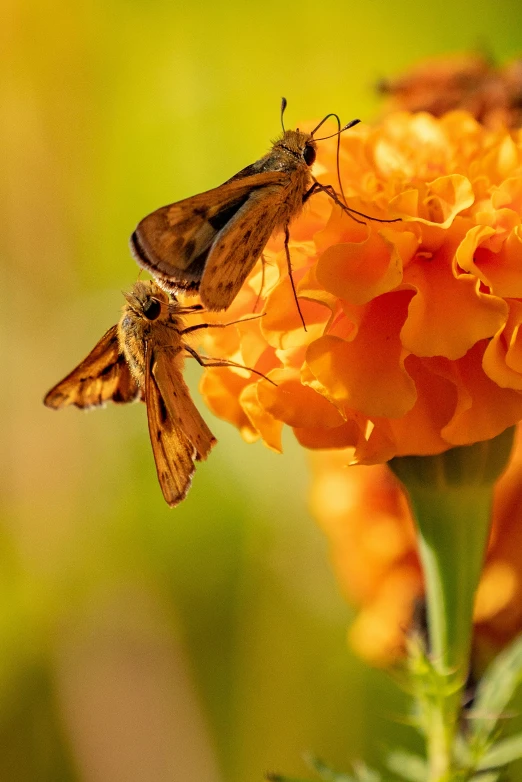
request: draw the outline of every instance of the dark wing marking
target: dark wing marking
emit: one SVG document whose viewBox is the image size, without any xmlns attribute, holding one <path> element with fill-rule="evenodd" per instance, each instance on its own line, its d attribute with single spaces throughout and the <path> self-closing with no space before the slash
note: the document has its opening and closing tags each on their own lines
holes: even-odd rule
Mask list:
<svg viewBox="0 0 522 782">
<path fill-rule="evenodd" d="M 70 405 L 74 405 L 82 409 L 99 406 L 110 400 L 119 403 L 126 403 L 134 400 L 140 393 L 139 387 L 131 374 L 126 361 L 119 348 L 117 326 L 113 326 L 105 334 L 86 358 L 68 375 L 48 392 L 44 399 L 44 405 L 56 409 Z"/>
<path fill-rule="evenodd" d="M 173 291 L 177 288 L 197 289 L 205 264 L 208 253 L 216 236 L 241 208 L 252 193 L 275 184 L 281 184 L 286 176 L 280 172 L 266 172 L 240 177 L 211 190 L 157 210 L 146 217 L 140 222 L 131 238 L 131 250 L 139 265 L 148 270 L 166 288 Z"/>
</svg>

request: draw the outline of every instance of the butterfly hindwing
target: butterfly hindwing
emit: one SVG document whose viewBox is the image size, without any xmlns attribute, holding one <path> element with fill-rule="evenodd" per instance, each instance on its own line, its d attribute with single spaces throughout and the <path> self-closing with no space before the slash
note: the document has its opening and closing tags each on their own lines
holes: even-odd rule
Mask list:
<svg viewBox="0 0 522 782">
<path fill-rule="evenodd" d="M 176 364 L 172 351 L 166 350 L 162 351 L 161 360 L 154 361 L 153 374 L 160 389 L 165 389 L 164 397 L 166 405 L 173 419 L 178 422 L 188 440 L 192 443 L 196 450 L 196 460 L 205 459 L 213 446 L 216 442 L 215 438 L 199 412 L 190 395 L 189 390 Z"/>
<path fill-rule="evenodd" d="M 170 350 L 161 350 L 155 355 L 152 347 L 148 347 L 146 365 L 145 392 L 150 436 L 159 480 L 166 502 L 171 506 L 177 505 L 186 495 L 190 487 L 195 468 L 195 462 L 205 458 L 216 441 L 194 404 L 180 372 L 177 368 L 174 356 L 169 356 Z"/>
</svg>

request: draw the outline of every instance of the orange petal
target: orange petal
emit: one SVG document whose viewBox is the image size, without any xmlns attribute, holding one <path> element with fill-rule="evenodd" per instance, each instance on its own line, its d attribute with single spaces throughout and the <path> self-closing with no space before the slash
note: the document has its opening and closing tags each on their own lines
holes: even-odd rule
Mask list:
<svg viewBox="0 0 522 782">
<path fill-rule="evenodd" d="M 412 409 L 400 418 L 374 420 L 374 430 L 368 444 L 358 446 L 356 454 L 357 461 L 365 463 L 382 461 L 371 440 L 382 436 L 382 428 L 388 439 L 395 443 L 393 456 L 414 454 L 425 455 L 440 453 L 448 448 L 448 442 L 441 432 L 454 415 L 457 403 L 457 391 L 453 382 L 437 372 L 437 363 L 410 356 L 406 360 L 406 367 L 417 388 L 417 398 Z M 385 439 L 382 447 L 386 447 Z"/>
<path fill-rule="evenodd" d="M 399 213 L 422 224 L 435 226 L 440 229 L 447 229 L 458 214 L 472 205 L 475 198 L 472 186 L 468 178 L 459 174 L 450 174 L 436 179 L 419 190 L 410 190 L 400 194 L 390 202 L 390 207 Z M 418 197 L 422 194 L 422 200 Z"/>
<path fill-rule="evenodd" d="M 418 568 L 407 564 L 392 571 L 382 584 L 378 597 L 364 608 L 358 615 L 349 632 L 350 643 L 357 653 L 374 664 L 386 665 L 404 653 L 405 628 L 410 627 L 415 598 L 423 593 L 422 578 Z"/>
<path fill-rule="evenodd" d="M 321 395 L 308 386 L 302 385 L 297 372 L 282 369 L 272 371 L 269 376 L 278 386 L 274 386 L 266 381 L 258 382 L 258 398 L 261 405 L 273 417 L 294 427 L 305 428 L 321 427 L 327 429 L 340 426 L 345 422 L 337 408 Z"/>
<path fill-rule="evenodd" d="M 461 445 L 490 439 L 522 419 L 522 394 L 510 389 L 501 388 L 485 374 L 482 365 L 482 359 L 486 345 L 479 342 L 462 358 L 450 365 L 447 369 L 454 374 L 459 396 L 455 414 L 449 423 L 442 431 L 444 438 L 453 445 Z"/>
<path fill-rule="evenodd" d="M 253 442 L 259 438 L 258 431 L 252 424 L 239 402 L 239 396 L 243 390 L 251 381 L 238 375 L 229 369 L 222 368 L 218 369 L 207 369 L 201 379 L 199 388 L 201 393 L 204 397 L 207 405 L 215 415 L 232 423 L 239 429 L 242 436 L 247 442 Z"/>
<path fill-rule="evenodd" d="M 240 395 L 239 400 L 241 406 L 247 415 L 256 431 L 257 430 L 268 447 L 277 452 L 282 453 L 281 435 L 282 435 L 283 424 L 282 420 L 277 420 L 259 403 L 258 392 L 259 384 L 252 383 L 243 389 Z"/>
<path fill-rule="evenodd" d="M 430 183 L 426 201 L 430 208 L 435 211 L 436 215 L 442 219 L 432 220 L 446 228 L 450 226 L 457 214 L 472 205 L 475 199 L 473 188 L 468 178 L 459 174 L 451 174 L 446 176 L 442 176 Z"/>
<path fill-rule="evenodd" d="M 355 338 L 350 342 L 328 335 L 321 338 L 310 345 L 307 352 L 307 364 L 316 380 L 310 385 L 333 401 L 359 411 L 369 416 L 381 416 L 400 417 L 414 405 L 416 397 L 415 385 L 404 368 L 405 355 L 398 335 L 405 318 L 409 295 L 403 292 L 382 295 L 362 308 L 362 320 Z"/>
<path fill-rule="evenodd" d="M 285 350 L 307 344 L 322 334 L 331 314 L 330 308 L 318 302 L 308 300 L 300 297 L 299 304 L 306 326 L 305 332 L 297 307 L 291 285 L 290 279 L 286 277 L 270 294 L 267 300 L 265 314 L 262 319 L 261 330 L 268 343 L 277 349 Z"/>
<path fill-rule="evenodd" d="M 436 255 L 427 260 L 420 259 L 406 268 L 404 283 L 412 286 L 417 291 L 409 305 L 408 316 L 401 332 L 401 339 L 405 349 L 418 356 L 443 356 L 453 359 L 461 358 L 478 340 L 492 336 L 501 328 L 507 317 L 508 307 L 502 299 L 480 291 L 478 281 L 471 275 L 459 275 L 456 280 L 452 268 L 452 245 L 442 247 Z"/>
<path fill-rule="evenodd" d="M 371 233 L 363 243 L 350 243 L 333 245 L 324 252 L 317 263 L 317 280 L 327 291 L 356 305 L 364 304 L 379 295 L 394 289 L 401 283 L 403 260 L 397 246 L 390 240 L 376 233 Z M 408 261 L 418 245 L 414 235 L 410 233 L 411 241 L 407 251 Z M 402 247 L 406 246 L 402 234 Z"/>
<path fill-rule="evenodd" d="M 518 582 L 518 575 L 511 564 L 504 561 L 497 560 L 487 564 L 484 569 L 475 599 L 474 616 L 474 622 L 481 622 L 487 621 L 506 608 L 517 592 Z"/>
<path fill-rule="evenodd" d="M 504 135 L 499 144 L 493 147 L 490 153 L 485 156 L 483 167 L 491 172 L 491 177 L 493 181 L 498 181 L 506 178 L 513 174 L 513 170 L 520 164 L 520 154 L 519 149 L 514 141 L 509 134 Z"/>
<path fill-rule="evenodd" d="M 509 233 L 504 238 L 500 249 L 491 243 L 498 238 L 497 228 L 487 225 L 479 225 L 472 228 L 468 233 L 457 250 L 456 260 L 461 268 L 474 274 L 497 295 L 517 298 L 522 296 L 522 264 L 521 260 L 522 242 L 522 228 L 518 224 L 513 227 L 509 226 Z"/>
<path fill-rule="evenodd" d="M 328 428 L 320 427 L 315 428 L 311 427 L 304 428 L 294 427 L 293 432 L 298 442 L 306 448 L 315 449 L 329 449 L 350 448 L 355 447 L 360 437 L 359 428 L 355 420 L 349 420 L 341 426 Z"/>
<path fill-rule="evenodd" d="M 497 385 L 522 391 L 522 333 L 520 329 L 522 322 L 522 302 L 511 300 L 509 317 L 505 325 L 489 342 L 484 353 L 483 366 L 485 372 Z"/>
</svg>

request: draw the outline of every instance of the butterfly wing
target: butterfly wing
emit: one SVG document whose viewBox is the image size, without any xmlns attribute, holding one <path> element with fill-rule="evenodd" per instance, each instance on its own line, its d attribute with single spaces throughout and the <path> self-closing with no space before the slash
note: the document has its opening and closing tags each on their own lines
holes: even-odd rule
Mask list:
<svg viewBox="0 0 522 782">
<path fill-rule="evenodd" d="M 255 194 L 270 186 L 281 185 L 285 179 L 285 173 L 270 171 L 252 174 L 249 167 L 229 181 L 211 190 L 157 210 L 146 217 L 140 222 L 131 238 L 131 250 L 139 265 L 148 270 L 167 291 L 174 292 L 180 288 L 198 290 L 209 252 L 218 234 Z"/>
<path fill-rule="evenodd" d="M 74 405 L 82 409 L 99 406 L 110 400 L 119 403 L 126 403 L 134 400 L 139 394 L 139 387 L 131 374 L 126 361 L 119 347 L 117 326 L 113 326 L 106 333 L 87 357 L 68 375 L 48 392 L 44 399 L 44 404 L 51 408 L 58 409 L 65 406 Z"/>
<path fill-rule="evenodd" d="M 148 345 L 146 365 L 145 392 L 150 437 L 159 481 L 166 502 L 172 507 L 184 499 L 190 487 L 195 468 L 195 462 L 206 458 L 216 441 L 194 404 L 175 360 L 170 351 L 164 348 L 155 355 L 153 349 Z"/>
<path fill-rule="evenodd" d="M 279 185 L 274 185 L 251 193 L 248 199 L 217 235 L 209 251 L 199 290 L 201 301 L 208 310 L 215 311 L 227 309 L 233 301 L 251 270 L 260 256 L 271 235 L 277 226 L 280 207 Z"/>
</svg>

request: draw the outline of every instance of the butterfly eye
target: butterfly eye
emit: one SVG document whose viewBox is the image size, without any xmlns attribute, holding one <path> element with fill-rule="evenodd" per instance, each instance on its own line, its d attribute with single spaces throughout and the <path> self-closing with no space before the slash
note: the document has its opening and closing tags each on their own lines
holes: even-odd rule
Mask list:
<svg viewBox="0 0 522 782">
<path fill-rule="evenodd" d="M 310 166 L 313 164 L 316 158 L 316 151 L 314 147 L 310 145 L 305 145 L 303 152 L 303 157 L 307 165 Z"/>
<path fill-rule="evenodd" d="M 160 314 L 161 310 L 161 302 L 157 299 L 151 298 L 144 304 L 143 309 L 143 313 L 147 319 L 152 321 L 158 318 Z"/>
</svg>

